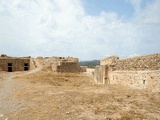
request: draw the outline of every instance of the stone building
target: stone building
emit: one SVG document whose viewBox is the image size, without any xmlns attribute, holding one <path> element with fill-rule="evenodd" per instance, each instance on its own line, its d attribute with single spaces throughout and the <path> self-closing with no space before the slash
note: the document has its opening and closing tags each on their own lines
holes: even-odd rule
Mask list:
<svg viewBox="0 0 160 120">
<path fill-rule="evenodd" d="M 47 68 L 51 67 L 50 69 L 54 72 L 66 72 L 75 73 L 82 72 L 86 72 L 87 67 L 82 67 L 80 66 L 78 60 L 79 62 L 78 58 L 68 57 L 50 57 L 52 58 L 48 58 L 45 62 L 46 65 L 48 65 Z"/>
<path fill-rule="evenodd" d="M 121 84 L 127 86 L 129 86 L 134 88 L 145 89 L 150 89 L 153 91 L 160 91 L 160 55 L 158 52 L 157 54 L 153 54 L 149 55 L 134 57 L 133 58 L 119 59 L 120 58 L 116 56 L 112 56 L 101 60 L 100 66 L 97 66 L 93 75 L 95 80 L 98 84 Z"/>
<path fill-rule="evenodd" d="M 30 57 L 18 57 L 20 58 L 16 57 L 10 57 L 6 55 L 2 54 L 0 57 L 0 71 L 14 72 L 15 71 L 27 71 L 31 69 L 33 67 L 32 62 Z"/>
</svg>

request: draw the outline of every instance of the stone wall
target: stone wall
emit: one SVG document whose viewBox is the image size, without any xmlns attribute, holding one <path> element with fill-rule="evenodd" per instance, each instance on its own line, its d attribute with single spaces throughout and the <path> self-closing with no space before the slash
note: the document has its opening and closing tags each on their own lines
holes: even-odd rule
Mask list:
<svg viewBox="0 0 160 120">
<path fill-rule="evenodd" d="M 94 81 L 98 84 L 110 84 L 110 79 L 109 81 L 110 77 L 110 74 L 112 71 L 111 67 L 106 65 L 99 65 L 101 66 L 97 66 L 93 72 L 92 76 L 94 77 Z"/>
<path fill-rule="evenodd" d="M 106 65 L 110 66 L 110 65 L 114 67 L 114 70 L 129 70 L 133 71 L 144 70 L 160 70 L 160 54 L 156 53 L 158 54 L 153 54 L 149 55 L 136 57 L 123 59 L 120 59 L 116 56 L 109 57 L 101 60 L 101 65 Z"/>
<path fill-rule="evenodd" d="M 62 61 L 64 62 L 60 61 L 59 64 L 60 65 L 54 65 L 53 63 L 52 67 L 52 71 L 57 72 L 69 72 L 73 73 L 82 72 L 86 72 L 86 67 L 80 67 L 78 63 L 79 62 L 67 62 L 69 61 L 66 62 Z"/>
<path fill-rule="evenodd" d="M 80 67 L 78 62 L 78 58 L 68 57 L 57 57 L 53 56 L 55 57 L 51 57 L 45 60 L 45 64 L 44 62 L 46 68 L 49 69 L 47 68 L 52 68 L 50 69 L 54 72 L 69 72 L 73 73 L 80 72 L 86 72 L 87 68 L 86 66 L 82 67 Z"/>
<path fill-rule="evenodd" d="M 120 84 L 134 88 L 139 89 L 147 89 L 153 92 L 160 92 L 160 72 L 159 70 L 156 70 L 152 71 L 112 71 L 110 74 L 110 84 Z"/>
<path fill-rule="evenodd" d="M 160 54 L 153 54 L 151 55 L 150 55 L 139 57 L 130 58 L 126 59 L 122 59 L 118 60 L 116 64 L 115 65 L 116 70 L 136 70 L 134 71 L 141 70 L 160 70 Z"/>
<path fill-rule="evenodd" d="M 94 73 L 93 77 L 94 75 L 94 79 L 97 84 L 105 84 L 105 78 L 107 70 L 105 69 L 107 69 L 105 65 L 100 65 L 102 66 L 97 66 L 95 69 Z"/>
<path fill-rule="evenodd" d="M 0 70 L 3 71 L 8 71 L 8 63 L 12 63 L 12 71 L 24 71 L 24 63 L 28 63 L 28 69 L 30 69 L 30 59 L 28 58 L 0 58 Z"/>
<path fill-rule="evenodd" d="M 132 58 L 120 59 L 116 56 L 114 56 L 107 58 L 101 60 L 101 65 L 97 67 L 96 68 L 94 73 L 93 76 L 95 80 L 98 84 L 121 84 L 132 87 L 142 89 L 146 88 L 151 90 L 156 91 L 160 90 L 160 85 L 159 87 L 160 80 L 160 76 L 159 72 L 160 70 L 160 55 L 158 52 L 157 54 L 153 54 L 149 55 L 136 57 Z"/>
</svg>

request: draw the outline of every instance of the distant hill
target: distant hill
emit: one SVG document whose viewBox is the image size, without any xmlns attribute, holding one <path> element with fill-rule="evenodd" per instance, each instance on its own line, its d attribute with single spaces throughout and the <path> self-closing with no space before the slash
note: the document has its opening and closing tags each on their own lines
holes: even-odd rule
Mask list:
<svg viewBox="0 0 160 120">
<path fill-rule="evenodd" d="M 94 68 L 98 65 L 100 65 L 100 60 L 93 60 L 89 61 L 81 61 L 79 62 L 80 66 L 88 66 L 88 68 Z"/>
</svg>

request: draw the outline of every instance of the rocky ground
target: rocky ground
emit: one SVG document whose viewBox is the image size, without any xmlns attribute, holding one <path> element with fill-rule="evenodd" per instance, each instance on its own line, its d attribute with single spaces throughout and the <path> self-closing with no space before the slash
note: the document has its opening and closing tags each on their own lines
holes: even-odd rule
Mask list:
<svg viewBox="0 0 160 120">
<path fill-rule="evenodd" d="M 74 74 L 70 73 L 56 74 L 51 72 L 47 72 L 36 70 L 33 72 L 26 72 L 0 73 L 0 120 L 138 120 L 160 120 L 160 93 L 151 93 L 145 90 L 137 90 L 117 85 L 96 85 L 91 77 L 87 74 Z"/>
</svg>

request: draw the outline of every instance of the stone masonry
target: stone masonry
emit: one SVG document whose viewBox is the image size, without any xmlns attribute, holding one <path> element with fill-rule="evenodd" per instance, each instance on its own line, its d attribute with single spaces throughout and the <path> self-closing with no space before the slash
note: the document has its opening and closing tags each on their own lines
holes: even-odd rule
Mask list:
<svg viewBox="0 0 160 120">
<path fill-rule="evenodd" d="M 118 59 L 120 58 L 116 56 L 112 56 L 101 60 L 101 62 L 100 66 L 97 66 L 94 73 L 94 78 L 97 83 L 102 84 L 120 84 L 128 86 L 135 88 L 143 89 L 146 88 L 155 91 L 160 91 L 160 55 L 158 52 L 157 54 L 153 54 L 149 55 L 136 57 L 123 59 Z"/>
<path fill-rule="evenodd" d="M 34 67 L 33 63 L 34 64 L 32 60 L 31 61 L 31 57 L 18 57 L 20 58 L 16 57 L 12 57 L 2 54 L 0 57 L 0 71 L 14 72 L 15 71 L 26 71 L 31 69 Z"/>
<path fill-rule="evenodd" d="M 69 72 L 73 73 L 82 72 L 86 72 L 87 67 L 86 69 L 86 67 L 81 67 L 78 62 L 78 58 L 68 57 L 64 58 L 66 57 L 50 57 L 52 58 L 48 58 L 46 61 L 46 63 L 49 65 L 47 66 L 52 68 L 50 69 L 54 72 Z"/>
</svg>

